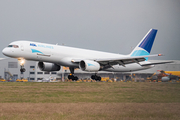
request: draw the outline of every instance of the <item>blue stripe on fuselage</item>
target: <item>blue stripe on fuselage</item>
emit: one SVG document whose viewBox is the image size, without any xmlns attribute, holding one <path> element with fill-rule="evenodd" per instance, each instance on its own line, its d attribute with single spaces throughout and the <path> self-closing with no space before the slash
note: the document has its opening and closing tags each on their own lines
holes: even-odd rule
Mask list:
<svg viewBox="0 0 180 120">
<path fill-rule="evenodd" d="M 35 49 L 31 49 L 32 53 L 37 53 L 44 54 L 40 51 Z"/>
</svg>

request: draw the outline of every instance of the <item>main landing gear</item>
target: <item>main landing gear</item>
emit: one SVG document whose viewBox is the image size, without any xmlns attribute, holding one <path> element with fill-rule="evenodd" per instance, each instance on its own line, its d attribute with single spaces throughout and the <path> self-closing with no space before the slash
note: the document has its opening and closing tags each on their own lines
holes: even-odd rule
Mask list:
<svg viewBox="0 0 180 120">
<path fill-rule="evenodd" d="M 97 74 L 93 75 L 92 74 L 91 79 L 98 81 L 101 81 L 101 77 L 96 75 Z"/>
<path fill-rule="evenodd" d="M 69 80 L 73 80 L 77 81 L 78 79 L 78 77 L 73 75 L 74 74 L 70 74 L 69 76 L 68 74 L 68 78 Z"/>
<path fill-rule="evenodd" d="M 74 73 L 74 68 L 72 67 L 68 68 L 70 69 L 71 74 L 68 75 L 68 79 L 70 80 L 74 80 L 77 81 L 78 79 L 78 77 L 73 75 Z"/>
<path fill-rule="evenodd" d="M 68 76 L 69 81 L 70 80 L 74 80 L 77 81 L 78 79 L 78 77 L 76 76 L 74 76 L 74 67 L 69 67 L 70 72 L 71 72 Z M 94 76 L 93 74 L 91 77 L 91 79 L 98 81 L 101 81 L 101 77 L 99 76 L 97 76 L 96 72 Z"/>
</svg>

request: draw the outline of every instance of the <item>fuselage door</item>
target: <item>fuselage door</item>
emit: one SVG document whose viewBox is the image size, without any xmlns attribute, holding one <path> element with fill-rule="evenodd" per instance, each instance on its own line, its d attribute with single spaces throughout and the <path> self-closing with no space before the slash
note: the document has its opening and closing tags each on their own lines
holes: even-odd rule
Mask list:
<svg viewBox="0 0 180 120">
<path fill-rule="evenodd" d="M 19 46 L 21 47 L 21 51 L 24 51 L 24 48 L 22 44 Z"/>
</svg>

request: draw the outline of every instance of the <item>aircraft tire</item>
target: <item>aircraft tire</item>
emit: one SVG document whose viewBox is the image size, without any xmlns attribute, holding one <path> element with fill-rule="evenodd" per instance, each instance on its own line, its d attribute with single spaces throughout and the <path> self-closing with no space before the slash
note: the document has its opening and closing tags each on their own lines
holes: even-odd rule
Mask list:
<svg viewBox="0 0 180 120">
<path fill-rule="evenodd" d="M 95 80 L 96 76 L 94 74 L 93 76 L 92 74 L 91 79 Z"/>
<path fill-rule="evenodd" d="M 91 78 L 92 79 L 97 81 L 101 81 L 101 77 L 96 75 L 92 75 Z"/>
<path fill-rule="evenodd" d="M 77 81 L 78 79 L 78 77 L 73 75 L 68 75 L 68 79 L 71 80 L 69 79 Z"/>
<path fill-rule="evenodd" d="M 73 80 L 77 81 L 78 79 L 77 75 L 76 77 L 75 75 Z"/>
<path fill-rule="evenodd" d="M 72 79 L 73 81 L 74 76 L 72 75 L 68 75 L 68 79 Z"/>
<path fill-rule="evenodd" d="M 97 76 L 98 79 L 97 80 L 101 81 L 101 77 L 99 76 Z"/>
<path fill-rule="evenodd" d="M 25 68 L 21 68 L 20 71 L 21 72 L 25 72 L 27 70 Z"/>
</svg>

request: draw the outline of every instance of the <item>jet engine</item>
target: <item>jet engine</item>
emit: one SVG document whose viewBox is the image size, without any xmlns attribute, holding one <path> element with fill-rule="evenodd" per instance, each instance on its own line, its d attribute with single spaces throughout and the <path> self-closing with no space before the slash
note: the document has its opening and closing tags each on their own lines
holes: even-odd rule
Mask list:
<svg viewBox="0 0 180 120">
<path fill-rule="evenodd" d="M 90 60 L 82 60 L 81 62 L 80 60 L 79 67 L 80 69 L 84 71 L 94 72 L 99 71 L 100 68 L 100 64 L 97 62 Z"/>
<path fill-rule="evenodd" d="M 43 62 L 39 62 L 38 65 L 41 71 L 59 71 L 60 70 L 60 66 L 56 64 L 52 63 Z"/>
</svg>

